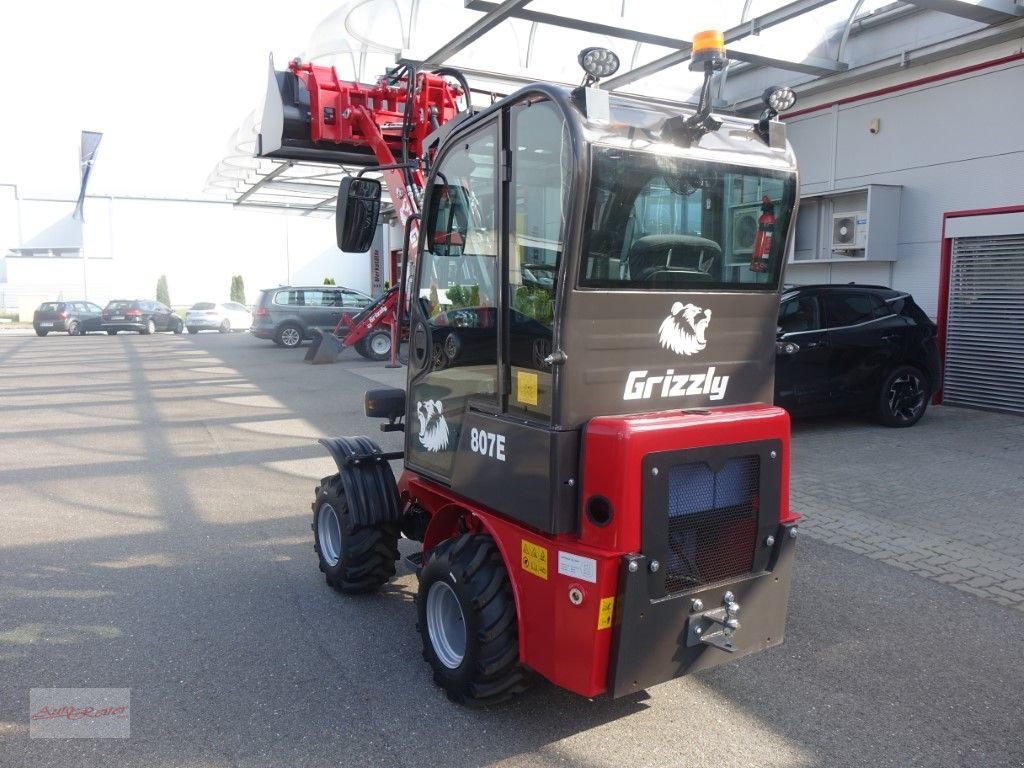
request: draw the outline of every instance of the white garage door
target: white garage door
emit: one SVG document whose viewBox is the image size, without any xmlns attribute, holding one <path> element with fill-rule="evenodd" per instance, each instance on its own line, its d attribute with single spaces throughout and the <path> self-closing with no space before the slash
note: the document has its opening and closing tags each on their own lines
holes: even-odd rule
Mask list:
<svg viewBox="0 0 1024 768">
<path fill-rule="evenodd" d="M 949 298 L 944 385 L 944 403 L 995 410 L 1024 415 L 1024 234 L 978 237 L 959 237 L 953 240 Z"/>
</svg>

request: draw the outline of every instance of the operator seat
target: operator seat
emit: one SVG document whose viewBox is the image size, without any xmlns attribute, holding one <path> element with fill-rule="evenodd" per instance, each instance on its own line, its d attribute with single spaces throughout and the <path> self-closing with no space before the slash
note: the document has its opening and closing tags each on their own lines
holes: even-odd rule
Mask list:
<svg viewBox="0 0 1024 768">
<path fill-rule="evenodd" d="M 703 282 L 713 280 L 710 270 L 715 260 L 721 257 L 721 247 L 713 240 L 693 235 L 647 235 L 636 240 L 630 248 L 628 262 L 631 280 L 652 287 L 681 287 L 696 281 Z"/>
</svg>

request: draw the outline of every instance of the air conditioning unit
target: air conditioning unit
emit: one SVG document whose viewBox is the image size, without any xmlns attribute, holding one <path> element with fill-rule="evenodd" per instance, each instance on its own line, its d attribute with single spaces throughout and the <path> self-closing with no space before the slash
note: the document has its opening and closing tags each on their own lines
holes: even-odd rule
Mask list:
<svg viewBox="0 0 1024 768">
<path fill-rule="evenodd" d="M 868 226 L 867 212 L 860 212 L 842 213 L 834 214 L 832 222 L 832 250 L 848 250 L 865 249 L 867 244 Z"/>
<path fill-rule="evenodd" d="M 758 219 L 761 214 L 761 208 L 760 204 L 736 206 L 732 213 L 732 253 L 737 256 L 748 256 L 752 253 L 753 245 L 757 235 Z"/>
</svg>

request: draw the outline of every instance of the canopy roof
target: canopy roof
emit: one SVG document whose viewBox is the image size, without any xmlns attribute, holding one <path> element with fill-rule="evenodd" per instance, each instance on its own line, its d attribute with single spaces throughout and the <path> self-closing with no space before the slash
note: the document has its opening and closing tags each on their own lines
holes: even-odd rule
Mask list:
<svg viewBox="0 0 1024 768">
<path fill-rule="evenodd" d="M 464 71 L 474 92 L 474 102 L 483 103 L 535 80 L 577 85 L 583 77 L 575 56 L 585 46 L 604 46 L 616 52 L 622 64 L 618 73 L 599 84 L 603 88 L 677 103 L 695 103 L 703 77 L 687 68 L 694 33 L 714 28 L 724 32 L 730 63 L 713 84 L 716 109 L 746 112 L 759 109 L 762 90 L 773 84 L 795 85 L 802 100 L 825 91 L 1024 35 L 1024 7 L 1011 0 L 788 0 L 691 0 L 671 3 L 654 0 L 589 0 L 571 3 L 555 0 L 347 0 L 312 30 L 304 60 L 337 68 L 340 79 L 371 83 L 396 63 L 412 63 L 421 68 L 453 67 Z M 338 180 L 350 170 L 334 165 L 255 158 L 258 112 L 254 112 L 237 131 L 228 154 L 207 180 L 207 191 L 223 194 L 240 205 L 266 207 L 312 215 L 331 215 Z M 566 8 L 586 11 L 586 17 L 569 17 Z"/>
</svg>

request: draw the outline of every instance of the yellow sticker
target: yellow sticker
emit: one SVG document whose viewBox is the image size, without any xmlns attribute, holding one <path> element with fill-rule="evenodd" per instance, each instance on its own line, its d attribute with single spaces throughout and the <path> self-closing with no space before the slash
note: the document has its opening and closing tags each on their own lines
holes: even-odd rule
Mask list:
<svg viewBox="0 0 1024 768">
<path fill-rule="evenodd" d="M 533 574 L 545 580 L 548 578 L 548 552 L 546 548 L 531 543 L 523 539 L 522 544 L 522 562 L 523 570 Z"/>
<path fill-rule="evenodd" d="M 597 626 L 598 630 L 610 628 L 612 625 L 615 597 L 607 597 L 600 600 L 599 611 Z"/>
<path fill-rule="evenodd" d="M 518 401 L 524 404 L 537 406 L 539 404 L 538 387 L 538 376 L 535 372 L 517 371 L 517 391 L 516 396 Z"/>
</svg>

